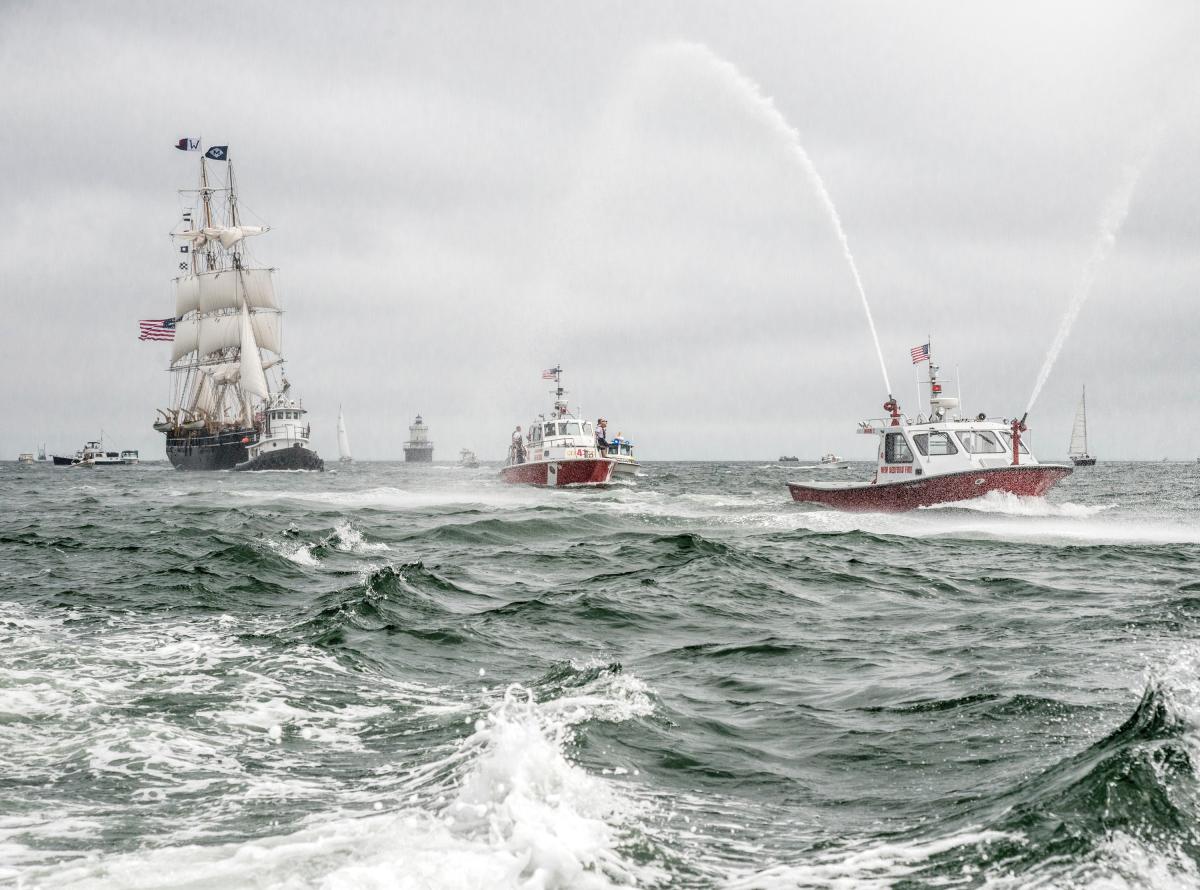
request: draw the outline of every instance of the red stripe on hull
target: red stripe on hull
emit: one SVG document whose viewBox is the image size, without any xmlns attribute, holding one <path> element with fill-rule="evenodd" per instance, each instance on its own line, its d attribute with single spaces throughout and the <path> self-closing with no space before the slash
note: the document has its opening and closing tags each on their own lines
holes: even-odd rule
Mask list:
<svg viewBox="0 0 1200 890">
<path fill-rule="evenodd" d="M 541 461 L 505 467 L 501 470 L 501 475 L 505 482 L 520 484 L 551 485 L 549 469 L 552 463 L 557 465 L 557 486 L 576 485 L 593 485 L 609 483 L 612 474 L 613 461 L 588 459 L 581 460 Z"/>
<path fill-rule="evenodd" d="M 993 468 L 924 477 L 894 483 L 890 482 L 842 488 L 815 487 L 789 483 L 788 487 L 795 501 L 820 504 L 841 510 L 855 512 L 898 512 L 936 504 L 966 500 L 982 496 L 992 491 L 1006 492 L 1022 496 L 1041 496 L 1060 480 L 1071 474 L 1072 468 L 1056 465 L 1030 465 Z"/>
</svg>

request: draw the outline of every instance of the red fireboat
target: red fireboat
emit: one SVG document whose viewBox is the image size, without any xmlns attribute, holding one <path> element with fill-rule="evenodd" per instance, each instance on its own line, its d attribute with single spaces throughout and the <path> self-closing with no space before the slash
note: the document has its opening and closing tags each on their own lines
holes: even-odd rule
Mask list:
<svg viewBox="0 0 1200 890">
<path fill-rule="evenodd" d="M 929 362 L 930 416 L 909 421 L 893 396 L 882 406 L 888 413 L 886 419 L 860 422 L 858 433 L 878 436 L 878 463 L 875 477 L 867 484 L 840 482 L 789 483 L 789 489 L 796 502 L 817 503 L 844 511 L 863 512 L 899 512 L 921 507 L 976 498 L 996 490 L 1023 496 L 1040 496 L 1073 471 L 1070 466 L 1039 463 L 1022 440 L 1026 418 L 1007 420 L 988 419 L 983 413 L 969 419 L 958 416 L 959 399 L 944 395 L 937 379 L 938 367 Z"/>
<path fill-rule="evenodd" d="M 562 369 L 558 366 L 543 372 L 543 378 L 555 380 L 555 404 L 549 416 L 539 415 L 523 434 L 519 426 L 514 432 L 506 463 L 500 473 L 505 482 L 546 486 L 597 485 L 608 483 L 613 475 L 614 461 L 603 456 L 598 448 L 593 425 L 569 411 L 561 381 Z"/>
</svg>

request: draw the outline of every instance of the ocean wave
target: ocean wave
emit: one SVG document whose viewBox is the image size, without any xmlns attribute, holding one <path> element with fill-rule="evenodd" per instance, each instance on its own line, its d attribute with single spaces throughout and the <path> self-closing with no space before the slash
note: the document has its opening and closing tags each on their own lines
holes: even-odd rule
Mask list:
<svg viewBox="0 0 1200 890">
<path fill-rule="evenodd" d="M 624 768 L 608 770 L 609 778 L 584 770 L 570 758 L 574 726 L 589 719 L 621 720 L 645 713 L 650 706 L 639 684 L 603 668 L 568 696 L 539 703 L 530 689 L 510 685 L 473 725 L 472 731 L 448 753 L 412 772 L 405 783 L 374 801 L 375 814 L 341 814 L 293 832 L 235 844 L 169 845 L 113 855 L 100 855 L 27 869 L 21 877 L 33 884 L 68 888 L 217 886 L 225 883 L 297 887 L 536 888 L 543 890 L 597 890 L 653 884 L 665 874 L 633 852 L 643 840 L 638 825 L 640 806 L 621 786 L 637 778 Z M 256 723 L 261 727 L 277 716 L 270 713 Z"/>
</svg>

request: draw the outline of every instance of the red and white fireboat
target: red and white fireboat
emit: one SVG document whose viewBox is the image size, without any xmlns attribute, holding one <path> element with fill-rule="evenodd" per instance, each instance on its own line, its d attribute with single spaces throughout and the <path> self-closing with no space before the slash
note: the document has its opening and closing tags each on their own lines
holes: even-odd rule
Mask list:
<svg viewBox="0 0 1200 890">
<path fill-rule="evenodd" d="M 1021 439 L 1026 429 L 1025 420 L 989 420 L 982 413 L 970 420 L 957 415 L 959 399 L 945 396 L 937 379 L 937 367 L 930 363 L 930 416 L 910 422 L 892 396 L 882 407 L 890 413 L 886 419 L 860 422 L 858 433 L 878 436 L 878 464 L 875 477 L 867 484 L 839 482 L 788 483 L 794 501 L 822 504 L 839 510 L 861 512 L 898 512 L 931 505 L 977 498 L 995 490 L 1023 496 L 1040 496 L 1073 471 L 1070 466 L 1039 463 Z"/>
<path fill-rule="evenodd" d="M 519 426 L 514 433 L 507 460 L 500 474 L 506 482 L 549 486 L 596 485 L 608 483 L 612 477 L 614 461 L 603 456 L 598 449 L 593 425 L 569 411 L 561 381 L 562 368 L 557 366 L 542 373 L 544 379 L 553 379 L 556 385 L 554 406 L 550 416 L 539 415 L 522 436 Z"/>
</svg>

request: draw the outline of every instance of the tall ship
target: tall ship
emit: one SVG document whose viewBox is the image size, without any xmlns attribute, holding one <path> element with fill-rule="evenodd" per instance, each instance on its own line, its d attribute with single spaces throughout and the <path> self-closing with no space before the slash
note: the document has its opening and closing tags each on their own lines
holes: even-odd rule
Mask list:
<svg viewBox="0 0 1200 890">
<path fill-rule="evenodd" d="M 1094 466 L 1097 459 L 1089 454 L 1086 409 L 1086 388 L 1084 386 L 1075 416 L 1069 450 L 1069 457 L 1075 466 Z"/>
<path fill-rule="evenodd" d="M 410 439 L 404 443 L 405 462 L 421 462 L 425 463 L 432 462 L 433 454 L 433 442 L 429 440 L 429 430 L 422 417 L 418 413 L 413 424 L 409 426 Z"/>
<path fill-rule="evenodd" d="M 166 454 L 174 467 L 185 470 L 322 470 L 323 462 L 310 445 L 310 428 L 302 402 L 294 398 L 284 372 L 281 329 L 282 306 L 274 286 L 273 269 L 255 260 L 245 239 L 269 232 L 269 226 L 246 225 L 240 210 L 234 170 L 224 145 L 201 153 L 198 188 L 180 191 L 186 209 L 172 236 L 176 243 L 179 275 L 174 281 L 174 318 L 163 320 L 163 326 L 173 330 L 170 402 L 153 426 L 166 437 Z M 178 149 L 199 150 L 198 140 L 181 140 Z"/>
</svg>

